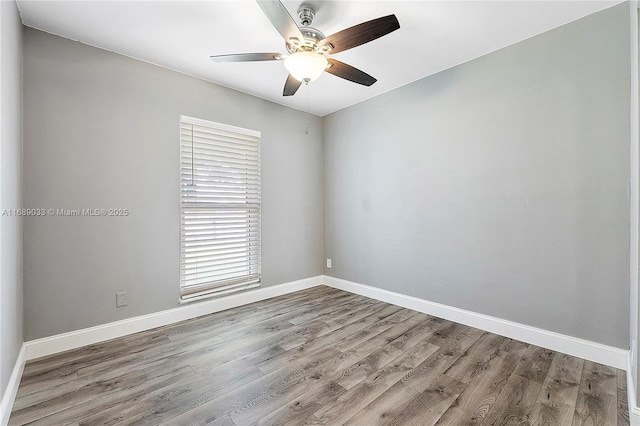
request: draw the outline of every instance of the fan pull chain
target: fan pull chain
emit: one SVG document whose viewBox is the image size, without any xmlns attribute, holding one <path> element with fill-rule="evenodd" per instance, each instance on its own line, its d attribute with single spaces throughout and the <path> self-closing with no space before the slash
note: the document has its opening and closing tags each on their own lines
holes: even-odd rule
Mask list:
<svg viewBox="0 0 640 426">
<path fill-rule="evenodd" d="M 309 85 L 307 82 L 306 87 L 306 116 L 306 124 L 305 135 L 309 135 L 310 119 L 310 109 L 309 90 Z"/>
</svg>

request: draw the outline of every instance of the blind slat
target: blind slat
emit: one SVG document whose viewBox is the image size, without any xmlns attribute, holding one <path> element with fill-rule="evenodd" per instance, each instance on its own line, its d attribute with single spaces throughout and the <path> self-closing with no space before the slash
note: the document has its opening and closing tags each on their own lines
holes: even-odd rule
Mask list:
<svg viewBox="0 0 640 426">
<path fill-rule="evenodd" d="M 213 253 L 224 253 L 225 250 L 234 248 L 239 247 L 242 245 L 258 245 L 258 241 L 256 240 L 248 243 L 243 240 L 245 239 L 238 239 L 237 241 L 227 240 L 223 242 L 219 242 L 211 244 L 207 246 L 200 246 L 195 248 L 184 246 L 184 250 L 181 254 L 182 257 L 185 258 L 197 256 L 206 256 Z"/>
</svg>

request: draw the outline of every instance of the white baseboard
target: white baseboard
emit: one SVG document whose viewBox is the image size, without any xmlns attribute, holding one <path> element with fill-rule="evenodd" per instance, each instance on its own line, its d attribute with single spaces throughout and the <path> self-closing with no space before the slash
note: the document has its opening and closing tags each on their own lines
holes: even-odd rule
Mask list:
<svg viewBox="0 0 640 426">
<path fill-rule="evenodd" d="M 7 426 L 11 412 L 17 393 L 26 361 L 26 346 L 23 344 L 17 358 L 11 375 L 0 404 L 0 426 Z"/>
<path fill-rule="evenodd" d="M 421 312 L 459 323 L 532 344 L 620 369 L 627 370 L 628 350 L 613 347 L 510 321 L 414 297 L 345 280 L 327 276 L 322 276 L 322 283 L 329 286 Z"/>
<path fill-rule="evenodd" d="M 630 426 L 640 426 L 640 409 L 636 406 L 630 406 L 629 415 Z"/>
<path fill-rule="evenodd" d="M 636 390 L 634 386 L 634 380 L 632 376 L 631 359 L 631 354 L 630 352 L 627 361 L 626 376 L 627 386 L 627 390 L 629 413 L 630 426 L 640 426 L 640 409 L 637 405 L 636 400 Z"/>
<path fill-rule="evenodd" d="M 322 276 L 318 276 L 262 288 L 250 291 L 181 306 L 176 308 L 140 316 L 61 334 L 25 342 L 26 350 L 26 359 L 29 360 L 112 339 L 166 325 L 232 308 L 301 290 L 307 289 L 322 284 Z"/>
</svg>

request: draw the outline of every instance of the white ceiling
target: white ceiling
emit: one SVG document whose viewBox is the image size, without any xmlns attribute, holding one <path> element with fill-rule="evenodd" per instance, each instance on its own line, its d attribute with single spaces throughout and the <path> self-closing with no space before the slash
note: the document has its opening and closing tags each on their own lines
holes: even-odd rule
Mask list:
<svg viewBox="0 0 640 426">
<path fill-rule="evenodd" d="M 379 80 L 371 87 L 360 86 L 326 73 L 290 97 L 282 97 L 282 90 L 287 74 L 281 61 L 242 63 L 213 63 L 208 56 L 232 53 L 286 51 L 282 39 L 255 2 L 246 0 L 217 1 L 47 1 L 18 0 L 18 5 L 25 25 L 182 72 L 281 104 L 301 110 L 307 110 L 307 89 L 311 113 L 322 116 L 362 101 L 614 5 L 621 0 L 597 1 L 566 0 L 560 1 L 337 1 L 302 0 L 283 2 L 291 15 L 297 18 L 297 10 L 301 3 L 311 4 L 317 11 L 313 26 L 328 35 L 359 23 L 393 13 L 399 20 L 401 28 L 387 36 L 345 52 L 338 53 L 334 57 L 374 76 Z"/>
</svg>

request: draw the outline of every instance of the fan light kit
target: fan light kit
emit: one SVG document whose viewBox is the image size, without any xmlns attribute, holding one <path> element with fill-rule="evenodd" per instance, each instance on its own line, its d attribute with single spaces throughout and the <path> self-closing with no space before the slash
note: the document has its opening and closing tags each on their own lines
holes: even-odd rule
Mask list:
<svg viewBox="0 0 640 426">
<path fill-rule="evenodd" d="M 297 11 L 302 27 L 297 25 L 283 4 L 277 0 L 256 0 L 263 12 L 284 39 L 288 56 L 276 52 L 262 53 L 252 53 L 210 56 L 215 62 L 243 62 L 284 60 L 284 65 L 289 74 L 284 87 L 283 96 L 293 96 L 303 82 L 307 84 L 317 79 L 325 71 L 338 77 L 369 87 L 377 81 L 374 77 L 356 68 L 326 56 L 356 47 L 388 34 L 400 28 L 396 15 L 390 15 L 365 22 L 338 32 L 327 37 L 320 31 L 310 26 L 315 16 L 314 8 L 304 4 Z"/>
<path fill-rule="evenodd" d="M 327 67 L 328 63 L 327 59 L 321 54 L 309 51 L 298 51 L 287 57 L 284 61 L 284 66 L 295 79 L 302 82 L 308 83 L 317 79 L 324 71 Z"/>
</svg>

